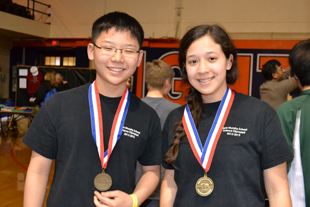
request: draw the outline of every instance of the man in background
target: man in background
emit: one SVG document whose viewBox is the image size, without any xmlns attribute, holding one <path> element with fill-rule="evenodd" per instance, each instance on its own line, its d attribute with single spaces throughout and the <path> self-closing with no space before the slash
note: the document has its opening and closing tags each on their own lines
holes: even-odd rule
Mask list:
<svg viewBox="0 0 310 207">
<path fill-rule="evenodd" d="M 270 105 L 276 110 L 280 105 L 286 101 L 287 101 L 287 95 L 294 90 L 297 86 L 295 78 L 290 77 L 290 68 L 287 68 L 284 72 L 280 62 L 274 59 L 270 60 L 264 64 L 262 69 L 262 73 L 266 81 L 261 85 L 259 89 L 260 93 L 260 98 L 261 100 L 266 102 Z"/>
<path fill-rule="evenodd" d="M 55 80 L 58 85 L 57 91 L 59 92 L 62 91 L 70 89 L 69 84 L 68 86 L 68 81 L 64 81 L 63 75 L 60 73 L 56 73 L 55 78 Z"/>
<path fill-rule="evenodd" d="M 180 105 L 170 101 L 165 98 L 167 94 L 168 94 L 172 87 L 172 80 L 175 74 L 173 70 L 170 65 L 163 61 L 159 60 L 154 60 L 146 64 L 146 72 L 145 76 L 148 92 L 145 98 L 141 99 L 150 106 L 156 111 L 159 116 L 161 123 L 161 130 L 163 127 L 166 119 L 169 113 L 174 109 L 180 106 Z M 140 206 L 142 207 L 159 207 L 160 183 L 159 185 L 152 195 Z M 141 176 L 141 168 L 139 163 L 137 163 L 136 181 L 137 183 Z M 164 171 L 162 167 L 161 177 L 162 178 Z"/>
<path fill-rule="evenodd" d="M 288 164 L 288 179 L 293 206 L 300 207 L 310 207 L 310 156 L 309 152 L 310 146 L 310 92 L 310 40 L 300 42 L 296 45 L 294 47 L 290 55 L 290 63 L 293 75 L 297 77 L 298 84 L 301 84 L 301 92 L 300 96 L 282 104 L 277 111 L 283 130 L 285 136 L 291 149 L 294 154 L 294 158 L 292 162 Z"/>
</svg>

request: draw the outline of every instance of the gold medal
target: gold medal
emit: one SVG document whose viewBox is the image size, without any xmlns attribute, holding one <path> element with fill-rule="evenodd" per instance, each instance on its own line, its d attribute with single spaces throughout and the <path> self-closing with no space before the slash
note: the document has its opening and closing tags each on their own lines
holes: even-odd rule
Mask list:
<svg viewBox="0 0 310 207">
<path fill-rule="evenodd" d="M 94 180 L 94 184 L 97 189 L 101 191 L 105 191 L 109 189 L 112 185 L 112 180 L 111 176 L 105 173 L 103 168 L 103 170 L 102 173 L 98 174 L 95 178 Z"/>
<path fill-rule="evenodd" d="M 200 178 L 196 183 L 196 187 L 195 185 L 196 191 L 199 195 L 204 197 L 210 195 L 214 189 L 214 184 L 211 178 L 207 177 L 207 173 L 205 171 L 204 177 Z"/>
</svg>

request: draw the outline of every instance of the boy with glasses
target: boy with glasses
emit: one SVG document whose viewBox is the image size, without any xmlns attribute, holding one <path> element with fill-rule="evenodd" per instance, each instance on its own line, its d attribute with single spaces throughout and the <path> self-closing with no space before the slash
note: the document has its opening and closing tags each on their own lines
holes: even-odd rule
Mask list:
<svg viewBox="0 0 310 207">
<path fill-rule="evenodd" d="M 45 191 L 49 173 L 54 158 L 55 160 L 55 173 L 47 202 L 48 206 L 117 206 L 138 206 L 152 193 L 158 184 L 160 177 L 161 149 L 161 135 L 160 122 L 156 112 L 134 95 L 130 93 L 126 87 L 127 79 L 132 76 L 142 60 L 143 52 L 141 48 L 143 41 L 143 30 L 141 26 L 133 17 L 121 12 L 114 12 L 105 15 L 96 20 L 92 28 L 92 42 L 87 46 L 88 58 L 94 62 L 97 73 L 95 82 L 55 95 L 40 110 L 36 116 L 23 141 L 33 150 L 32 156 L 26 178 L 24 206 L 43 206 Z M 143 174 L 137 186 L 135 186 L 135 169 L 137 160 L 141 163 Z"/>
</svg>

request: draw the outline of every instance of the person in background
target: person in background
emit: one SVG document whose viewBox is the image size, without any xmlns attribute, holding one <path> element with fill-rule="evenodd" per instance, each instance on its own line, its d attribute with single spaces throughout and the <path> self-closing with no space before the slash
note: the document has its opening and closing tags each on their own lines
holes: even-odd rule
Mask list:
<svg viewBox="0 0 310 207">
<path fill-rule="evenodd" d="M 172 111 L 167 118 L 163 130 L 163 153 L 167 152 L 164 159 L 165 172 L 161 187 L 160 202 L 160 207 L 184 207 L 193 206 L 197 207 L 208 206 L 262 207 L 266 204 L 262 191 L 264 182 L 271 207 L 292 207 L 286 173 L 286 162 L 292 160 L 293 156 L 284 137 L 276 112 L 270 105 L 257 99 L 231 90 L 227 85 L 235 83 L 238 77 L 237 54 L 235 47 L 228 35 L 222 28 L 216 25 L 200 25 L 189 30 L 181 40 L 179 51 L 179 65 L 182 70 L 182 80 L 191 86 L 187 98 L 187 104 Z"/>
<path fill-rule="evenodd" d="M 146 68 L 145 79 L 148 91 L 146 96 L 141 100 L 149 105 L 156 111 L 159 116 L 161 123 L 161 129 L 162 129 L 167 116 L 174 109 L 180 106 L 180 105 L 170 101 L 165 98 L 171 89 L 172 85 L 172 80 L 175 74 L 173 70 L 170 65 L 165 62 L 161 60 L 154 60 L 151 62 L 146 62 Z M 159 207 L 160 184 L 155 191 L 140 207 Z M 140 179 L 142 173 L 141 168 L 139 163 L 137 163 L 136 182 Z M 163 176 L 164 168 L 162 168 L 161 177 Z"/>
<path fill-rule="evenodd" d="M 35 99 L 35 94 L 37 90 L 38 90 L 40 86 L 42 81 L 43 81 L 43 76 L 41 72 L 40 72 L 36 66 L 32 66 L 30 69 L 30 71 L 27 76 L 27 81 L 28 87 L 27 85 L 28 91 L 28 95 L 30 103 L 33 103 Z"/>
<path fill-rule="evenodd" d="M 170 65 L 165 62 L 161 60 L 154 60 L 151 62 L 147 62 L 146 67 L 145 79 L 148 91 L 145 98 L 141 100 L 149 105 L 156 111 L 160 118 L 161 122 L 161 127 L 163 128 L 164 123 L 169 113 L 174 109 L 180 106 L 179 104 L 172 102 L 165 98 L 170 91 L 172 87 L 172 80 L 175 74 L 173 70 Z"/>
<path fill-rule="evenodd" d="M 289 93 L 293 91 L 297 86 L 296 79 L 292 77 L 291 76 L 291 70 L 292 69 L 288 68 L 284 72 L 280 62 L 274 59 L 270 60 L 264 64 L 262 69 L 262 73 L 265 79 L 265 81 L 259 88 L 260 94 L 260 98 L 261 100 L 266 102 L 272 106 L 275 110 L 283 103 L 287 101 L 287 97 Z"/>
<path fill-rule="evenodd" d="M 47 100 L 46 98 L 46 94 L 50 92 L 56 93 L 57 92 L 56 89 L 58 86 L 55 79 L 55 72 L 51 70 L 49 70 L 45 73 L 44 77 L 44 81 L 41 82 L 40 86 L 36 92 L 35 95 L 35 101 L 34 101 L 36 105 L 38 105 L 42 106 L 45 101 Z"/>
<path fill-rule="evenodd" d="M 47 206 L 52 207 L 68 206 L 81 207 L 95 206 L 99 207 L 104 206 L 136 207 L 151 195 L 160 181 L 160 166 L 162 159 L 162 143 L 159 117 L 153 109 L 133 94 L 129 92 L 126 86 L 127 79 L 132 76 L 141 63 L 143 56 L 142 44 L 144 37 L 143 29 L 137 20 L 125 13 L 119 12 L 111 12 L 97 19 L 92 26 L 92 43 L 88 44 L 87 50 L 88 58 L 93 61 L 96 69 L 96 78 L 94 82 L 55 94 L 40 108 L 22 141 L 33 150 L 25 182 L 24 207 L 32 207 L 43 206 L 46 189 L 53 160 L 55 160 L 55 172 L 47 200 Z M 135 184 L 135 174 L 137 161 L 141 162 L 143 175 L 136 186 Z"/>
<path fill-rule="evenodd" d="M 58 92 L 70 89 L 69 84 L 68 86 L 68 81 L 64 81 L 63 75 L 60 73 L 56 73 L 55 78 L 55 80 L 58 85 L 57 90 Z"/>
<path fill-rule="evenodd" d="M 293 75 L 297 78 L 298 83 L 301 87 L 301 92 L 300 96 L 282 104 L 277 111 L 283 130 L 285 136 L 290 148 L 294 155 L 293 161 L 288 163 L 288 179 L 292 201 L 294 207 L 310 207 L 310 156 L 309 152 L 310 146 L 310 82 L 310 40 L 302 41 L 296 44 L 292 50 L 289 59 Z"/>
</svg>

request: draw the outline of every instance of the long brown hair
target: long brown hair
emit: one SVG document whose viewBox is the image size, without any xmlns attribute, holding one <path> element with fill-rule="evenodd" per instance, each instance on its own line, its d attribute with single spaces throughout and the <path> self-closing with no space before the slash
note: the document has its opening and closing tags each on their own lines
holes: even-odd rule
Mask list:
<svg viewBox="0 0 310 207">
<path fill-rule="evenodd" d="M 182 73 L 182 79 L 183 83 L 189 83 L 185 66 L 186 58 L 187 51 L 191 44 L 198 39 L 207 35 L 211 37 L 215 42 L 221 46 L 221 48 L 227 59 L 233 54 L 233 63 L 231 69 L 226 72 L 226 80 L 227 84 L 233 84 L 238 79 L 239 71 L 237 65 L 237 53 L 235 47 L 227 33 L 220 26 L 216 25 L 201 25 L 193 28 L 186 33 L 182 39 L 180 44 L 179 53 L 179 65 L 181 69 Z M 176 169 L 174 163 L 177 158 L 179 151 L 179 145 L 180 141 L 186 139 L 186 135 L 183 124 L 181 119 L 175 123 L 173 129 L 174 139 L 174 144 L 166 154 L 164 159 L 167 163 L 173 165 Z M 188 93 L 187 98 L 187 102 L 195 124 L 196 128 L 198 128 L 199 119 L 202 114 L 202 98 L 200 92 L 191 86 Z"/>
</svg>

